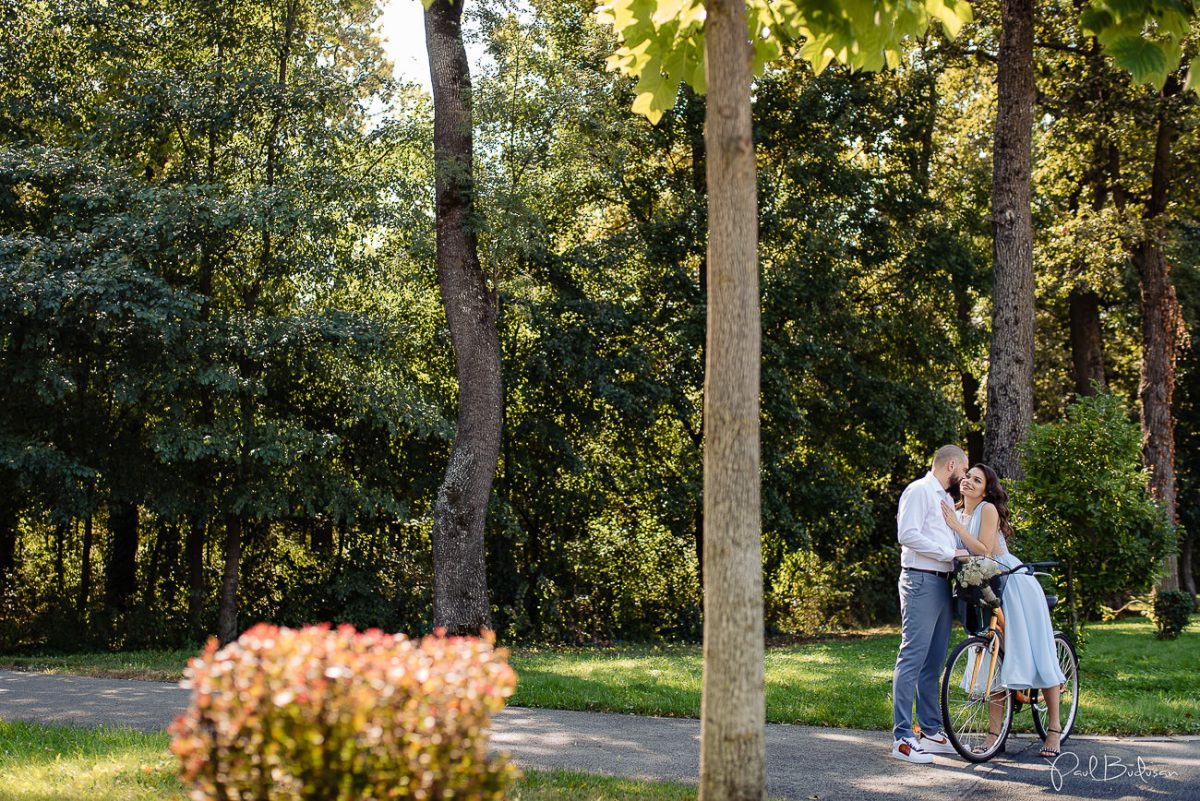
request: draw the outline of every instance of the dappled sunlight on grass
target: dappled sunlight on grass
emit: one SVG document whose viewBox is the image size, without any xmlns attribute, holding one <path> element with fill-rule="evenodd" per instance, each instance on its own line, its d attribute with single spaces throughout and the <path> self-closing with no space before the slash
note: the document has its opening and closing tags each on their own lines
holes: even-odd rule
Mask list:
<svg viewBox="0 0 1200 801">
<path fill-rule="evenodd" d="M 0 722 L 0 801 L 184 801 L 187 795 L 177 776 L 177 761 L 167 752 L 168 738 L 165 734 L 149 735 L 128 730 L 90 729 Z M 695 789 L 684 785 L 613 778 L 569 771 L 528 771 L 508 795 L 512 801 L 681 801 L 695 797 Z"/>
<path fill-rule="evenodd" d="M 1195 678 L 1195 665 L 1200 663 L 1200 622 L 1195 622 L 1177 642 L 1155 641 L 1150 621 L 1139 618 L 1091 625 L 1081 663 L 1083 686 L 1078 731 L 1082 733 L 1200 733 L 1200 683 Z M 549 649 L 518 652 L 512 659 L 520 678 L 514 704 L 522 705 L 693 717 L 699 714 L 702 667 L 698 646 L 659 647 L 633 646 L 621 650 Z M 897 632 L 890 630 L 867 636 L 834 638 L 768 648 L 765 663 L 768 720 L 776 722 L 872 729 L 889 729 L 891 718 L 891 678 L 900 636 Z M 1028 710 L 1014 718 L 1015 731 L 1032 731 Z M 955 630 L 952 645 L 964 637 L 960 629 Z"/>
<path fill-rule="evenodd" d="M 176 776 L 177 761 L 167 752 L 167 735 L 146 735 L 126 730 L 100 729 L 94 730 L 0 722 L 0 799 L 8 801 L 108 801 L 115 798 L 124 801 L 182 799 L 186 796 Z"/>
<path fill-rule="evenodd" d="M 1141 617 L 1090 625 L 1085 649 L 1081 657 L 1082 692 L 1078 732 L 1084 733 L 1200 734 L 1200 682 L 1196 678 L 1196 665 L 1200 664 L 1200 614 L 1176 642 L 1155 641 L 1152 623 Z M 513 705 L 695 718 L 699 714 L 703 669 L 701 648 L 693 643 L 592 648 L 536 647 L 514 649 L 511 661 L 519 676 Z M 845 634 L 768 648 L 765 661 L 768 720 L 779 722 L 875 729 L 890 728 L 891 678 L 900 637 L 894 627 L 863 634 Z M 0 657 L 0 666 L 18 664 L 25 667 L 98 675 L 178 678 L 190 652 L 164 651 L 126 654 L 83 654 L 64 657 Z M 1029 730 L 1029 714 L 1024 711 L 1013 720 L 1017 730 Z M 951 646 L 963 638 L 962 630 L 956 627 Z"/>
</svg>

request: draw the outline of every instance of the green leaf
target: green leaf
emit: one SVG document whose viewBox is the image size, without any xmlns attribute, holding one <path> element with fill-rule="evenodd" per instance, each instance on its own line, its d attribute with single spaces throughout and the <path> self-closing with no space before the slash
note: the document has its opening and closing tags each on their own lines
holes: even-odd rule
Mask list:
<svg viewBox="0 0 1200 801">
<path fill-rule="evenodd" d="M 1129 72 L 1135 82 L 1149 84 L 1161 89 L 1170 68 L 1164 48 L 1159 44 L 1134 35 L 1123 35 L 1115 40 L 1104 49 L 1112 57 L 1117 65 Z"/>
<path fill-rule="evenodd" d="M 1191 60 L 1185 84 L 1185 88 L 1192 91 L 1200 92 L 1200 57 L 1196 57 Z"/>
</svg>

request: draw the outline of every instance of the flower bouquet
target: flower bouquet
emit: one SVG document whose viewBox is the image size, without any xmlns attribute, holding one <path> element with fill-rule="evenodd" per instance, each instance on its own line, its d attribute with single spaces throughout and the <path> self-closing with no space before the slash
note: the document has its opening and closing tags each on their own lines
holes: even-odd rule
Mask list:
<svg viewBox="0 0 1200 801">
<path fill-rule="evenodd" d="M 969 557 L 963 560 L 955 577 L 956 584 L 961 589 L 967 591 L 963 594 L 979 600 L 980 605 L 994 608 L 1000 606 L 1000 600 L 992 588 L 991 581 L 1001 574 L 1001 565 L 995 560 L 988 557 Z"/>
</svg>

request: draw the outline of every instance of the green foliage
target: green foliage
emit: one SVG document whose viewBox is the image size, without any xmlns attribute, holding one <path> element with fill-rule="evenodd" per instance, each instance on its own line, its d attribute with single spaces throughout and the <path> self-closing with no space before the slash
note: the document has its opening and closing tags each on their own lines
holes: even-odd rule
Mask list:
<svg viewBox="0 0 1200 801">
<path fill-rule="evenodd" d="M 768 617 L 783 633 L 810 635 L 849 628 L 856 620 L 854 597 L 861 568 L 847 567 L 844 562 L 822 563 L 814 553 L 794 550 L 785 556 L 768 595 Z"/>
<path fill-rule="evenodd" d="M 1097 37 L 1104 50 L 1118 66 L 1129 72 L 1135 83 L 1149 84 L 1160 90 L 1170 73 L 1178 69 L 1184 40 L 1188 37 L 1196 11 L 1191 0 L 1094 0 L 1081 16 L 1082 29 Z M 1191 61 L 1187 84 L 1190 89 L 1200 87 L 1200 57 Z"/>
<path fill-rule="evenodd" d="M 1175 534 L 1160 506 L 1150 497 L 1146 471 L 1141 465 L 1139 425 L 1129 419 L 1127 405 L 1114 395 L 1079 398 L 1068 407 L 1065 420 L 1034 426 L 1021 450 L 1025 475 L 1012 492 L 1016 534 L 1014 549 L 1024 561 L 1054 559 L 1071 565 L 1080 614 L 1086 619 L 1098 618 L 1102 605 L 1121 606 L 1109 601 L 1146 592 L 1154 583 L 1163 558 L 1174 549 Z M 1058 571 L 1062 615 L 1071 614 L 1066 605 L 1065 568 Z"/>
<path fill-rule="evenodd" d="M 1154 595 L 1150 616 L 1155 626 L 1157 640 L 1177 640 L 1190 621 L 1190 616 L 1195 610 L 1195 600 L 1190 593 L 1183 591 L 1157 591 Z"/>
<path fill-rule="evenodd" d="M 180 758 L 183 780 L 194 789 L 194 798 L 218 799 L 254 796 L 277 801 L 464 797 L 502 800 L 517 771 L 503 756 L 489 756 L 487 731 L 491 717 L 502 709 L 517 680 L 506 660 L 507 652 L 493 649 L 490 640 L 431 636 L 418 642 L 372 630 L 358 633 L 351 626 L 290 629 L 261 624 L 248 630 L 234 643 L 219 650 L 214 639 L 200 656 L 190 661 L 184 681 L 192 690 L 191 705 L 172 726 L 172 751 Z"/>
<path fill-rule="evenodd" d="M 971 17 L 970 5 L 964 0 L 845 0 L 836 4 L 817 0 L 749 0 L 747 7 L 748 34 L 754 46 L 753 72 L 758 75 L 787 48 L 799 42 L 798 56 L 810 63 L 819 74 L 833 61 L 857 69 L 874 71 L 898 65 L 904 39 L 922 35 L 935 20 L 952 38 Z M 682 81 L 702 95 L 706 90 L 704 32 L 705 12 L 703 0 L 609 0 L 599 6 L 597 13 L 616 32 L 621 44 L 608 61 L 609 68 L 638 79 L 633 111 L 656 123 L 673 104 Z"/>
</svg>

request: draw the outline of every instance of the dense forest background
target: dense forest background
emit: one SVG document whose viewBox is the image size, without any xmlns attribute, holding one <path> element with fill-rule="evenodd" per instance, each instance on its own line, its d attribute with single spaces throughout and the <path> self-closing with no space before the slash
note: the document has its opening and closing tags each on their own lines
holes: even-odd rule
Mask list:
<svg viewBox="0 0 1200 801">
<path fill-rule="evenodd" d="M 330 620 L 416 633 L 430 628 L 432 506 L 453 436 L 457 383 L 434 266 L 432 101 L 420 87 L 395 81 L 376 38 L 378 7 L 359 0 L 1 2 L 0 39 L 0 648 L 171 646 L 213 633 L 222 604 L 248 623 Z M 504 639 L 580 642 L 700 636 L 703 519 L 700 489 L 705 302 L 704 99 L 688 91 L 656 126 L 629 114 L 633 83 L 604 68 L 613 43 L 587 0 L 470 4 L 468 34 L 487 52 L 474 74 L 477 221 L 483 267 L 496 294 L 505 392 L 502 444 L 486 535 L 493 622 Z M 975 22 L 951 43 L 930 33 L 896 69 L 873 75 L 831 68 L 816 76 L 801 62 L 768 70 L 755 89 L 763 333 L 762 412 L 763 546 L 768 628 L 779 633 L 868 624 L 896 617 L 895 500 L 943 442 L 962 442 L 977 460 L 982 448 L 990 311 L 992 132 L 995 114 L 996 6 L 979 0 Z M 1145 209 L 1164 120 L 1172 143 L 1170 204 L 1151 232 L 1172 263 L 1185 344 L 1174 380 L 1181 544 L 1188 564 L 1200 565 L 1189 543 L 1200 522 L 1200 358 L 1186 344 L 1200 317 L 1200 112 L 1194 95 L 1132 85 L 1079 30 L 1073 2 L 1038 5 L 1034 147 L 1037 421 L 1058 422 L 1077 396 L 1111 391 L 1123 416 L 1136 421 L 1141 343 L 1140 287 L 1130 253 L 1146 235 Z M 1111 603 L 1148 588 L 1148 574 L 1110 586 Z"/>
</svg>

